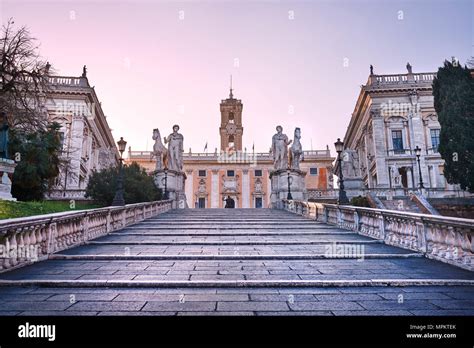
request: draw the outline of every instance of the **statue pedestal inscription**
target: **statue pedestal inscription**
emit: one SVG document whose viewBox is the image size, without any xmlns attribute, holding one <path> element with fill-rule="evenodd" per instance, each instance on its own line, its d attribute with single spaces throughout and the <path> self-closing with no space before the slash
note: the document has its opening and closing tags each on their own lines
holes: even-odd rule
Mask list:
<svg viewBox="0 0 474 348">
<path fill-rule="evenodd" d="M 0 200 L 9 200 L 16 201 L 16 199 L 12 197 L 11 192 L 11 188 L 12 184 L 11 180 L 16 166 L 16 163 L 12 160 L 7 159 L 3 158 L 0 158 Z"/>
<path fill-rule="evenodd" d="M 154 181 L 156 186 L 162 190 L 163 196 L 165 193 L 165 185 L 168 199 L 172 200 L 172 208 L 175 209 L 179 208 L 180 209 L 187 208 L 187 202 L 185 192 L 185 183 L 186 177 L 185 173 L 173 170 L 165 170 L 161 169 L 153 172 Z"/>
<path fill-rule="evenodd" d="M 281 170 L 272 171 L 270 174 L 272 194 L 271 195 L 271 203 L 273 208 L 282 208 L 282 199 L 287 199 L 290 188 L 292 199 L 306 201 L 307 199 L 307 193 L 305 185 L 305 177 L 307 173 L 298 169 L 279 169 Z"/>
</svg>

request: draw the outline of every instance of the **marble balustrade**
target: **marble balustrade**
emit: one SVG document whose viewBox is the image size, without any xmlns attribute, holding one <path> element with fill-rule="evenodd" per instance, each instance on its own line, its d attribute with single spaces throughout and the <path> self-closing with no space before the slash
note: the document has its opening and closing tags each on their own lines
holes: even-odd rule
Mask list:
<svg viewBox="0 0 474 348">
<path fill-rule="evenodd" d="M 426 257 L 439 260 L 474 272 L 474 220 L 459 218 L 413 213 L 349 206 L 343 206 L 332 204 L 296 201 L 283 200 L 283 209 L 322 222 L 342 228 L 354 231 L 360 234 L 380 240 L 387 244 L 423 253 Z"/>
<path fill-rule="evenodd" d="M 50 254 L 74 247 L 88 241 L 165 212 L 171 209 L 171 200 L 131 204 L 124 206 L 114 206 L 96 209 L 48 214 L 21 218 L 0 220 L 0 272 L 25 265 L 39 260 L 46 259 Z"/>
</svg>

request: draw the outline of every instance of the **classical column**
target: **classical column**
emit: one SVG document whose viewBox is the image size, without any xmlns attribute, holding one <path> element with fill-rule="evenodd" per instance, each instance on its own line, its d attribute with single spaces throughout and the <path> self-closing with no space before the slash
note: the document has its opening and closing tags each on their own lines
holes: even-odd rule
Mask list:
<svg viewBox="0 0 474 348">
<path fill-rule="evenodd" d="M 185 183 L 185 191 L 187 203 L 189 208 L 193 208 L 195 207 L 194 200 L 193 185 L 194 181 L 193 174 L 193 170 L 186 170 L 186 175 L 187 177 Z"/>
<path fill-rule="evenodd" d="M 68 171 L 67 185 L 67 189 L 77 189 L 79 188 L 80 166 L 82 153 L 84 125 L 85 120 L 83 116 L 79 115 L 74 115 L 72 118 L 72 123 L 70 127 L 70 135 L 69 146 L 70 168 Z"/>
<path fill-rule="evenodd" d="M 243 169 L 242 171 L 243 175 L 242 180 L 242 208 L 250 208 L 250 204 L 249 200 L 250 196 L 250 189 L 249 184 L 250 186 L 249 174 L 249 170 L 247 169 Z"/>
<path fill-rule="evenodd" d="M 211 172 L 211 190 L 210 194 L 211 202 L 211 208 L 219 208 L 219 183 L 218 170 L 213 169 Z"/>
<path fill-rule="evenodd" d="M 387 150 L 385 146 L 385 125 L 383 119 L 378 112 L 373 112 L 372 114 L 373 136 L 376 166 L 377 176 L 377 188 L 389 188 L 388 166 L 386 164 L 386 156 Z"/>
</svg>

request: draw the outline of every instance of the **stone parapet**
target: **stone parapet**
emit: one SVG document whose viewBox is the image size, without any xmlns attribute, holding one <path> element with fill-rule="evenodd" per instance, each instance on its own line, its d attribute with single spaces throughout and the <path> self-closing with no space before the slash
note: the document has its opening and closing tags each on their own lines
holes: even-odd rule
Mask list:
<svg viewBox="0 0 474 348">
<path fill-rule="evenodd" d="M 402 212 L 377 209 L 290 200 L 282 200 L 283 209 L 319 221 L 357 232 L 357 233 L 380 240 L 387 244 L 423 253 L 426 257 L 437 260 L 472 271 L 474 271 L 474 220 L 468 219 Z"/>
<path fill-rule="evenodd" d="M 171 200 L 131 204 L 121 207 L 116 206 L 103 208 L 79 211 L 48 214 L 38 216 L 1 220 L 0 225 L 0 272 L 23 266 L 38 261 L 48 258 L 51 254 L 83 244 L 88 241 L 165 212 L 171 209 Z"/>
</svg>

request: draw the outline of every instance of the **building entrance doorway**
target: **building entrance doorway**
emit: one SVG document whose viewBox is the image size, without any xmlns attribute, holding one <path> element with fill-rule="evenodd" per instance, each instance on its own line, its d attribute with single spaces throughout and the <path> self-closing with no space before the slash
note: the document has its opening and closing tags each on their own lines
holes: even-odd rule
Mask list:
<svg viewBox="0 0 474 348">
<path fill-rule="evenodd" d="M 255 200 L 255 208 L 262 208 L 263 204 L 263 202 L 262 197 L 256 197 Z"/>
</svg>

